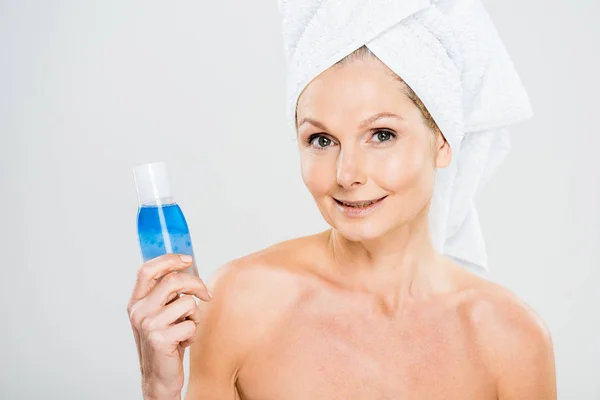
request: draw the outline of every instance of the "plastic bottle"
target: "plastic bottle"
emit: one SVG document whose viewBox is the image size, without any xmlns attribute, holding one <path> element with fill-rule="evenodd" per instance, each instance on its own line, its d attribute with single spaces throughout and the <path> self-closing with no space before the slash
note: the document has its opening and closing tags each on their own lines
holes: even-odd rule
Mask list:
<svg viewBox="0 0 600 400">
<path fill-rule="evenodd" d="M 194 257 L 193 265 L 183 271 L 198 276 L 190 232 L 182 210 L 173 197 L 164 162 L 156 162 L 137 166 L 133 170 L 139 201 L 137 220 L 137 228 L 142 257 L 144 262 L 167 253 L 187 254 Z"/>
</svg>

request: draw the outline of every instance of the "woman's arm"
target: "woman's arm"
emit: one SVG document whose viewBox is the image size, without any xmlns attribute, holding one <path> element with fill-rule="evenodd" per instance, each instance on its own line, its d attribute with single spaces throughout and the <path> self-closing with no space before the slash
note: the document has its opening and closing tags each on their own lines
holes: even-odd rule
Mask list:
<svg viewBox="0 0 600 400">
<path fill-rule="evenodd" d="M 282 278 L 282 273 L 273 273 L 274 268 L 259 257 L 248 256 L 231 262 L 220 268 L 207 285 L 215 298 L 210 302 L 203 302 L 199 305 L 203 320 L 194 342 L 190 349 L 190 369 L 186 400 L 240 400 L 240 395 L 236 386 L 238 375 L 250 353 L 265 340 L 269 333 L 286 314 L 288 304 L 294 304 L 299 291 L 296 290 L 297 280 L 290 278 Z"/>
<path fill-rule="evenodd" d="M 508 290 L 504 294 L 492 296 L 477 312 L 478 336 L 484 350 L 484 356 L 490 372 L 495 380 L 499 400 L 557 400 L 555 363 L 552 339 L 549 331 L 541 318 L 526 304 Z"/>
<path fill-rule="evenodd" d="M 237 311 L 240 300 L 240 293 L 235 292 L 235 274 L 231 265 L 227 264 L 218 269 L 214 276 L 207 285 L 212 293 L 214 298 L 212 302 L 198 305 L 200 309 L 202 322 L 198 326 L 194 343 L 190 346 L 190 370 L 185 400 L 207 400 L 211 399 L 238 400 L 239 396 L 235 386 L 237 374 L 242 359 L 244 355 L 246 342 L 240 325 L 244 324 L 244 319 Z"/>
<path fill-rule="evenodd" d="M 552 340 L 549 332 L 546 327 L 538 322 L 530 320 L 524 320 L 518 332 L 518 337 L 514 338 L 512 343 L 506 347 L 497 360 L 497 384 L 499 400 L 535 400 L 556 400 L 557 398 L 554 354 Z"/>
</svg>

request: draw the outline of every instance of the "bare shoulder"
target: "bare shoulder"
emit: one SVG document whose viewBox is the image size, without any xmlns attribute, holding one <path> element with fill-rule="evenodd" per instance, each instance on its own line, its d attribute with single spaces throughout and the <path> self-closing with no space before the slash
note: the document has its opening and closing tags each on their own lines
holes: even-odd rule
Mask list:
<svg viewBox="0 0 600 400">
<path fill-rule="evenodd" d="M 499 398 L 548 399 L 556 399 L 556 388 L 553 346 L 550 332 L 545 322 L 534 309 L 510 290 L 494 282 L 473 275 L 469 279 L 470 284 L 463 294 L 462 308 L 472 336 L 489 371 L 497 383 Z"/>
<path fill-rule="evenodd" d="M 527 303 L 506 287 L 480 277 L 474 276 L 471 284 L 464 294 L 464 309 L 469 322 L 475 334 L 480 337 L 484 346 L 486 342 L 497 343 L 501 338 L 504 345 L 519 345 L 532 339 L 536 339 L 544 342 L 550 340 L 550 333 L 548 327 L 538 313 Z"/>
<path fill-rule="evenodd" d="M 215 299 L 213 303 L 241 318 L 245 315 L 247 319 L 260 316 L 261 321 L 267 321 L 271 318 L 276 318 L 278 313 L 285 312 L 286 308 L 292 306 L 306 292 L 306 286 L 302 276 L 305 272 L 299 254 L 298 247 L 304 238 L 300 238 L 279 243 L 259 251 L 231 261 L 220 267 L 215 273 L 207 284 Z"/>
<path fill-rule="evenodd" d="M 302 252 L 311 241 L 306 238 L 298 238 L 279 243 L 262 250 L 228 262 L 220 267 L 206 283 L 214 298 L 211 302 L 201 302 L 199 305 L 204 315 L 206 325 L 220 331 L 224 337 L 233 336 L 228 339 L 247 350 L 273 326 L 304 298 L 310 290 L 307 279 L 308 275 L 303 265 Z"/>
<path fill-rule="evenodd" d="M 200 301 L 201 320 L 196 329 L 195 340 L 190 349 L 190 375 L 187 398 L 205 398 L 209 393 L 212 398 L 233 398 L 238 374 L 247 356 L 288 313 L 290 309 L 296 306 L 308 292 L 308 287 L 300 272 L 302 268 L 297 265 L 301 260 L 296 256 L 297 248 L 302 248 L 298 242 L 291 241 L 281 243 L 260 251 L 229 262 L 220 267 L 205 283 L 213 295 L 213 300 L 209 302 Z"/>
<path fill-rule="evenodd" d="M 231 261 L 219 268 L 207 284 L 216 298 L 220 297 L 224 300 L 244 303 L 246 312 L 253 308 L 260 312 L 264 310 L 261 306 L 265 302 L 272 302 L 276 300 L 283 307 L 292 303 L 305 293 L 308 288 L 306 284 L 310 274 L 310 260 L 311 246 L 316 247 L 312 236 L 307 236 L 281 242 L 256 252 Z"/>
</svg>

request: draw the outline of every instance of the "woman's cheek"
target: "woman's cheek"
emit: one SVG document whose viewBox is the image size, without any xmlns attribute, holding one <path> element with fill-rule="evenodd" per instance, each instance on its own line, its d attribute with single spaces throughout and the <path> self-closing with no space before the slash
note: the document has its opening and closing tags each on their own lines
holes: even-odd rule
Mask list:
<svg viewBox="0 0 600 400">
<path fill-rule="evenodd" d="M 381 186 L 393 191 L 414 184 L 419 178 L 424 169 L 425 163 L 425 158 L 420 151 L 402 151 L 388 154 L 386 157 L 379 158 L 379 166 L 375 169 L 381 172 L 378 173 L 381 182 Z"/>
<path fill-rule="evenodd" d="M 314 195 L 322 195 L 328 193 L 330 189 L 330 181 L 331 169 L 326 157 L 312 155 L 303 155 L 301 158 L 301 173 L 304 183 L 310 192 Z"/>
</svg>

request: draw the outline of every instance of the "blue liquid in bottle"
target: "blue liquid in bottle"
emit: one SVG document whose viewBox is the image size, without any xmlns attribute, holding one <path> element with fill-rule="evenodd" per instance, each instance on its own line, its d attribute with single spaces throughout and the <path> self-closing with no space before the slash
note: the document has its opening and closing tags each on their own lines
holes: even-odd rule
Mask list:
<svg viewBox="0 0 600 400">
<path fill-rule="evenodd" d="M 138 211 L 137 226 L 140 246 L 144 262 L 168 253 L 187 254 L 195 258 L 188 226 L 182 211 L 178 204 L 174 203 L 165 205 L 141 205 Z M 198 276 L 195 263 L 185 271 Z"/>
<path fill-rule="evenodd" d="M 140 165 L 134 169 L 134 174 L 138 191 L 139 201 L 137 220 L 137 228 L 140 248 L 143 260 L 145 262 L 165 254 L 175 253 L 180 254 L 186 254 L 194 257 L 194 263 L 189 267 L 182 271 L 198 276 L 189 228 L 181 208 L 173 199 L 167 177 L 164 162 Z"/>
</svg>

